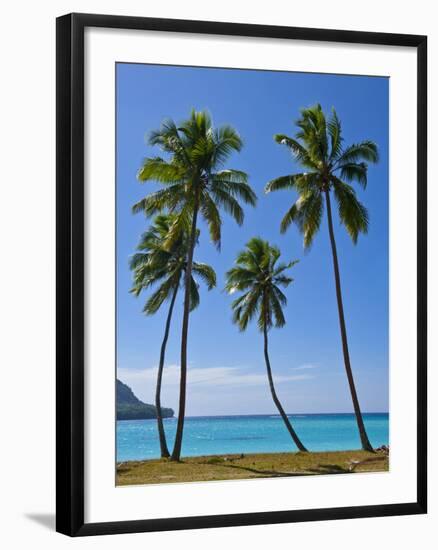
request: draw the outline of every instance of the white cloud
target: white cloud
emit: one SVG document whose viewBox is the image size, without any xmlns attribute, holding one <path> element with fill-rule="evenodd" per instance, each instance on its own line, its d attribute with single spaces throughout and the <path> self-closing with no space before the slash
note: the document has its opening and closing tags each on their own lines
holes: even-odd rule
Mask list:
<svg viewBox="0 0 438 550">
<path fill-rule="evenodd" d="M 310 370 L 318 368 L 316 365 L 310 364 L 305 364 L 295 367 L 293 367 L 292 370 Z"/>
<path fill-rule="evenodd" d="M 271 398 L 266 371 L 263 365 L 256 371 L 247 367 L 220 367 L 200 368 L 191 363 L 188 368 L 187 385 L 187 415 L 260 414 L 276 414 L 276 410 Z M 293 372 L 289 371 L 281 373 L 274 373 L 274 380 L 279 394 L 285 408 L 290 412 L 300 412 L 303 406 L 302 401 L 307 402 L 302 389 L 301 382 L 315 377 L 309 372 Z M 138 398 L 147 403 L 153 403 L 154 399 L 157 371 L 157 367 L 143 369 L 119 368 L 117 376 L 123 382 L 130 386 Z M 172 407 L 175 411 L 178 405 L 179 395 L 180 367 L 175 364 L 165 365 L 163 376 L 162 397 L 163 406 Z"/>
<path fill-rule="evenodd" d="M 213 367 L 209 368 L 189 367 L 187 377 L 187 382 L 188 386 L 210 387 L 227 386 L 241 387 L 256 386 L 265 386 L 267 382 L 266 372 L 255 373 L 246 368 L 236 367 Z M 127 369 L 122 368 L 118 369 L 118 376 L 121 380 L 129 385 L 131 383 L 137 386 L 141 383 L 155 383 L 157 375 L 157 367 L 143 369 Z M 180 370 L 179 365 L 166 365 L 163 374 L 163 384 L 167 386 L 179 386 Z M 274 375 L 274 379 L 276 384 L 298 381 L 313 378 L 313 376 L 306 374 L 282 374 Z"/>
</svg>

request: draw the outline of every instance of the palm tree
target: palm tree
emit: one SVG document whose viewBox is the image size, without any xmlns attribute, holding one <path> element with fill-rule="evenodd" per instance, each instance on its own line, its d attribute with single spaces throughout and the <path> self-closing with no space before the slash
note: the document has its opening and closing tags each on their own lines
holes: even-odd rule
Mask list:
<svg viewBox="0 0 438 550">
<path fill-rule="evenodd" d="M 222 222 L 220 212 L 221 208 L 231 215 L 239 225 L 243 223 L 244 214 L 239 199 L 248 204 L 255 205 L 256 197 L 247 181 L 247 175 L 241 171 L 223 168 L 231 153 L 241 151 L 242 141 L 235 129 L 227 125 L 214 129 L 210 116 L 205 111 L 197 112 L 193 110 L 188 119 L 178 126 L 171 120 L 165 120 L 159 130 L 153 131 L 149 137 L 149 144 L 158 146 L 168 158 L 156 157 L 146 158 L 138 174 L 138 178 L 141 182 L 154 181 L 162 184 L 163 188 L 148 195 L 133 207 L 134 212 L 144 212 L 148 217 L 166 209 L 176 217 L 170 228 L 165 247 L 169 247 L 186 224 L 190 225 L 186 268 L 184 286 L 184 308 L 182 324 L 181 351 L 180 395 L 176 436 L 171 459 L 176 461 L 180 460 L 185 414 L 187 366 L 187 348 L 190 302 L 190 285 L 198 219 L 198 214 L 204 219 L 208 226 L 212 242 L 220 249 Z"/>
<path fill-rule="evenodd" d="M 321 107 L 317 105 L 301 110 L 301 118 L 297 121 L 298 131 L 294 138 L 281 134 L 275 135 L 276 142 L 287 146 L 295 159 L 306 171 L 277 178 L 268 183 L 265 190 L 269 192 L 284 189 L 291 189 L 298 192 L 299 197 L 286 213 L 281 223 L 281 232 L 284 233 L 292 223 L 296 224 L 304 237 L 304 247 L 309 248 L 320 227 L 324 209 L 324 198 L 327 211 L 327 218 L 334 270 L 336 293 L 344 362 L 363 450 L 373 451 L 366 432 L 356 390 L 350 361 L 343 305 L 338 258 L 332 219 L 331 191 L 337 203 L 340 221 L 344 225 L 354 244 L 356 244 L 359 233 L 367 233 L 369 222 L 367 209 L 361 204 L 351 183 L 355 182 L 366 189 L 368 163 L 376 163 L 378 159 L 378 149 L 373 141 L 367 140 L 344 147 L 340 122 L 334 108 L 327 119 Z"/>
<path fill-rule="evenodd" d="M 286 275 L 285 271 L 295 265 L 297 261 L 286 263 L 277 263 L 280 257 L 280 249 L 259 238 L 252 238 L 246 245 L 245 250 L 239 253 L 236 260 L 236 266 L 227 272 L 226 290 L 231 294 L 237 291 L 244 292 L 241 296 L 232 302 L 233 320 L 242 332 L 246 329 L 250 320 L 256 315 L 258 316 L 258 326 L 264 336 L 264 355 L 271 394 L 274 402 L 293 440 L 300 451 L 307 452 L 292 426 L 275 391 L 268 350 L 268 331 L 273 327 L 282 327 L 286 324 L 282 308 L 286 305 L 287 301 L 286 297 L 279 287 L 286 287 L 294 280 Z"/>
<path fill-rule="evenodd" d="M 160 285 L 147 300 L 143 310 L 148 315 L 155 314 L 166 300 L 170 301 L 161 348 L 157 377 L 155 400 L 161 457 L 166 458 L 170 456 L 166 440 L 162 417 L 161 402 L 161 390 L 166 348 L 174 306 L 182 277 L 187 268 L 187 262 L 188 240 L 186 232 L 182 232 L 179 239 L 174 240 L 170 248 L 165 247 L 166 240 L 171 226 L 174 221 L 174 216 L 168 215 L 158 215 L 151 226 L 142 236 L 137 248 L 138 252 L 131 257 L 130 267 L 133 271 L 133 277 L 134 283 L 131 292 L 139 296 L 142 290 L 146 290 L 155 285 Z M 216 284 L 216 274 L 210 266 L 202 263 L 194 262 L 192 266 L 192 273 L 206 283 L 208 290 L 212 289 Z M 190 284 L 190 310 L 196 309 L 200 301 L 197 283 L 192 274 Z"/>
</svg>

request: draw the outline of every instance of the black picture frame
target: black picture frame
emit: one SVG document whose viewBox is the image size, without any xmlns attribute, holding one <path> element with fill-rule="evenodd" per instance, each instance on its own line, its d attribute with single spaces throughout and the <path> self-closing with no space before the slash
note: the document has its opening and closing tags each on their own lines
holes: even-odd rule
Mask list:
<svg viewBox="0 0 438 550">
<path fill-rule="evenodd" d="M 427 281 L 427 205 L 426 172 L 427 160 L 427 36 L 227 23 L 73 13 L 57 18 L 57 99 L 56 103 L 57 131 L 56 169 L 57 185 L 57 378 L 56 435 L 57 469 L 56 530 L 70 536 L 78 536 L 252 525 L 415 514 L 426 514 L 427 506 Z M 254 37 L 396 46 L 415 48 L 417 53 L 417 215 L 418 231 L 417 254 L 417 383 L 418 430 L 417 443 L 417 500 L 409 503 L 302 510 L 169 518 L 99 523 L 84 523 L 84 223 L 84 31 L 85 27 L 98 27 Z"/>
</svg>

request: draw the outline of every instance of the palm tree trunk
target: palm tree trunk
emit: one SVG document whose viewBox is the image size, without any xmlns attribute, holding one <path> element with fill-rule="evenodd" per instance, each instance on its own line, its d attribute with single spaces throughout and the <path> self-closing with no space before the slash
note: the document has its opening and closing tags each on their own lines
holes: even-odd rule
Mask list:
<svg viewBox="0 0 438 550">
<path fill-rule="evenodd" d="M 184 310 L 182 324 L 181 355 L 180 390 L 178 417 L 174 447 L 171 457 L 172 461 L 180 461 L 184 425 L 186 397 L 187 361 L 187 346 L 190 306 L 190 285 L 192 274 L 193 257 L 196 240 L 197 219 L 199 203 L 199 197 L 196 197 L 193 214 L 185 276 Z"/>
<path fill-rule="evenodd" d="M 167 445 L 163 422 L 161 406 L 161 389 L 166 347 L 169 334 L 170 327 L 173 310 L 179 287 L 179 279 L 173 293 L 170 304 L 166 322 L 164 335 L 161 347 L 159 367 L 158 368 L 157 381 L 155 399 L 155 403 L 157 414 L 157 421 L 160 445 L 161 457 L 167 459 L 170 455 Z"/>
<path fill-rule="evenodd" d="M 270 363 L 268 351 L 268 342 L 267 327 L 265 322 L 264 329 L 264 353 L 268 376 L 270 388 L 273 400 L 294 442 L 300 451 L 304 452 L 308 452 L 302 443 L 292 426 L 277 396 L 274 385 Z"/>
<path fill-rule="evenodd" d="M 344 361 L 347 376 L 360 437 L 363 450 L 374 452 L 373 448 L 368 438 L 363 419 L 356 390 L 350 361 L 347 337 L 343 306 L 339 268 L 336 245 L 333 227 L 332 215 L 330 197 L 330 193 L 327 188 L 325 192 L 327 208 L 327 216 L 332 253 L 335 279 L 336 293 L 338 309 L 340 327 Z"/>
</svg>

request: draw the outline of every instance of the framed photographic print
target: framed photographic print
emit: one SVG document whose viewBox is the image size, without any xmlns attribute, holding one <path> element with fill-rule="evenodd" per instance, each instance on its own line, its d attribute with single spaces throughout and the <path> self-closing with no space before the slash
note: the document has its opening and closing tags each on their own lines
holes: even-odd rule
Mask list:
<svg viewBox="0 0 438 550">
<path fill-rule="evenodd" d="M 57 531 L 74 536 L 426 513 L 426 37 L 420 36 L 83 14 L 70 14 L 57 19 Z"/>
</svg>

